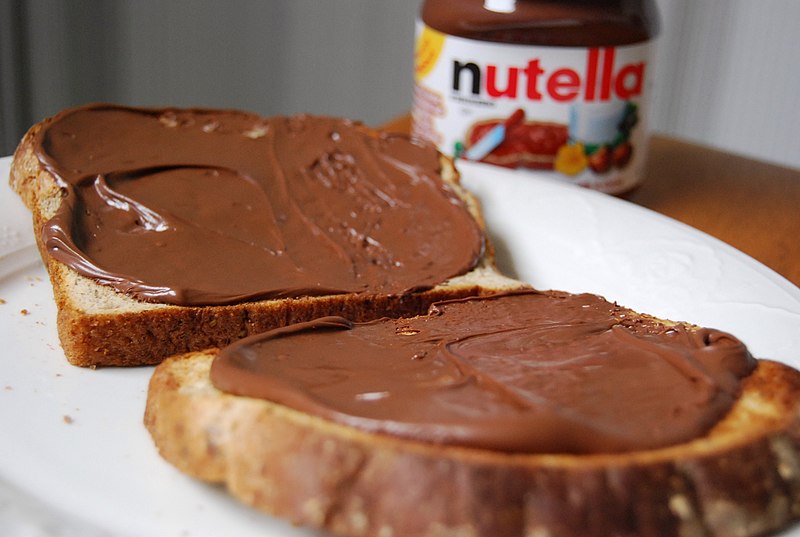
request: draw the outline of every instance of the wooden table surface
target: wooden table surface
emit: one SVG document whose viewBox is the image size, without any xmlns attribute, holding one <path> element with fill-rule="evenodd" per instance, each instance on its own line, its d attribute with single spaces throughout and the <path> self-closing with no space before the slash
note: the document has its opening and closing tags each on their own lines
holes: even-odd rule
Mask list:
<svg viewBox="0 0 800 537">
<path fill-rule="evenodd" d="M 800 286 L 800 170 L 783 167 L 682 141 L 660 136 L 652 136 L 649 157 L 642 186 L 623 197 L 631 202 L 648 208 L 690 225 L 731 245 L 779 273 L 795 285 Z M 388 131 L 409 132 L 410 117 L 403 116 L 381 126 Z"/>
</svg>

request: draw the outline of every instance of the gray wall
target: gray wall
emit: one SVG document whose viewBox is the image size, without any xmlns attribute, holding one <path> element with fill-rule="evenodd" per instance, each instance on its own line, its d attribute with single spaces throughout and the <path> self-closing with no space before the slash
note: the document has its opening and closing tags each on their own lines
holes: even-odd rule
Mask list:
<svg viewBox="0 0 800 537">
<path fill-rule="evenodd" d="M 247 109 L 267 115 L 306 112 L 350 117 L 377 125 L 407 111 L 411 103 L 414 21 L 420 0 L 231 0 L 168 0 L 31 0 L 26 2 L 0 1 L 0 36 L 8 36 L 8 45 L 1 41 L 0 56 L 0 76 L 15 85 L 0 89 L 1 155 L 10 153 L 27 126 L 66 107 L 92 101 L 110 101 L 138 105 L 203 106 Z"/>
<path fill-rule="evenodd" d="M 664 27 L 658 46 L 654 128 L 660 132 L 756 158 L 800 169 L 800 27 L 800 0 L 659 0 Z"/>
</svg>

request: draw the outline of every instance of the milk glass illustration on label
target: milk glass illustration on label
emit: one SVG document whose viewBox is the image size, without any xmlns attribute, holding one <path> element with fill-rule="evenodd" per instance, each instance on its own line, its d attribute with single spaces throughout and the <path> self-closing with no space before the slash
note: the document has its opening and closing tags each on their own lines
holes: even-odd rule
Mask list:
<svg viewBox="0 0 800 537">
<path fill-rule="evenodd" d="M 649 43 L 612 47 L 547 47 L 493 43 L 450 36 L 418 23 L 415 57 L 415 79 L 413 115 L 413 134 L 434 143 L 447 155 L 511 168 L 537 170 L 581 186 L 611 193 L 628 191 L 639 182 L 646 151 L 645 109 L 647 88 Z"/>
</svg>

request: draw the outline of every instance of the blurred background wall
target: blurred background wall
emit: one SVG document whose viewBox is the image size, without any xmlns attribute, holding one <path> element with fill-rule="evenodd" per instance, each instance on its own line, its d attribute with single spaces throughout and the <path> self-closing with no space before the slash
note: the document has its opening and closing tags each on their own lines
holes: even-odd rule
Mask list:
<svg viewBox="0 0 800 537">
<path fill-rule="evenodd" d="M 163 105 L 241 108 L 268 115 L 307 112 L 348 116 L 376 126 L 406 112 L 410 107 L 414 20 L 422 0 L 139 0 L 0 0 L 0 154 L 10 154 L 24 131 L 35 122 L 66 107 L 93 101 L 159 106 Z M 657 48 L 652 124 L 653 131 L 800 169 L 800 0 L 658 0 L 662 16 L 662 31 Z"/>
</svg>

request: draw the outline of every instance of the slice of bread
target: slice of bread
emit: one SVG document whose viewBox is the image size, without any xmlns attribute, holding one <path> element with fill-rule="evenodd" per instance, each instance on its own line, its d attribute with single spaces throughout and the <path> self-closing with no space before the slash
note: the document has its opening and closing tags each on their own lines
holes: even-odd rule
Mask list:
<svg viewBox="0 0 800 537">
<path fill-rule="evenodd" d="M 753 372 L 743 379 L 740 394 L 727 414 L 701 437 L 668 447 L 603 454 L 525 454 L 429 443 L 357 429 L 262 399 L 238 396 L 218 390 L 210 381 L 210 369 L 218 349 L 169 358 L 156 368 L 150 383 L 144 421 L 161 455 L 185 474 L 213 483 L 221 483 L 240 501 L 293 522 L 350 537 L 419 537 L 460 536 L 592 537 L 625 536 L 743 537 L 769 534 L 800 518 L 800 372 L 774 361 L 759 360 Z"/>
<path fill-rule="evenodd" d="M 279 326 L 327 315 L 340 315 L 356 320 L 365 320 L 383 316 L 401 316 L 424 313 L 431 303 L 441 299 L 479 294 L 489 291 L 522 286 L 519 282 L 503 277 L 495 268 L 491 246 L 487 245 L 484 256 L 473 270 L 426 290 L 399 294 L 361 293 L 262 300 L 217 306 L 179 306 L 141 301 L 99 284 L 52 258 L 46 250 L 40 235 L 44 225 L 55 214 L 63 199 L 63 193 L 52 174 L 38 159 L 35 148 L 35 137 L 48 125 L 46 121 L 31 127 L 14 154 L 9 183 L 32 212 L 34 230 L 42 257 L 49 273 L 58 310 L 57 326 L 62 346 L 68 361 L 77 366 L 131 366 L 156 364 L 169 355 L 225 345 L 239 338 Z M 458 175 L 450 160 L 442 157 L 442 179 L 458 194 L 481 227 L 483 223 L 477 201 L 459 185 Z M 365 132 L 376 132 L 364 127 Z"/>
<path fill-rule="evenodd" d="M 183 472 L 206 481 L 225 484 L 236 498 L 261 510 L 306 525 L 349 536 L 437 536 L 441 535 L 583 537 L 620 535 L 751 536 L 773 532 L 800 516 L 800 447 L 798 416 L 800 405 L 800 377 L 796 371 L 776 362 L 760 361 L 757 370 L 745 380 L 742 395 L 728 416 L 705 437 L 670 448 L 613 455 L 519 455 L 452 447 L 439 447 L 362 432 L 262 400 L 230 395 L 213 388 L 208 372 L 216 350 L 170 358 L 157 367 L 150 386 L 145 422 L 162 456 Z"/>
</svg>

